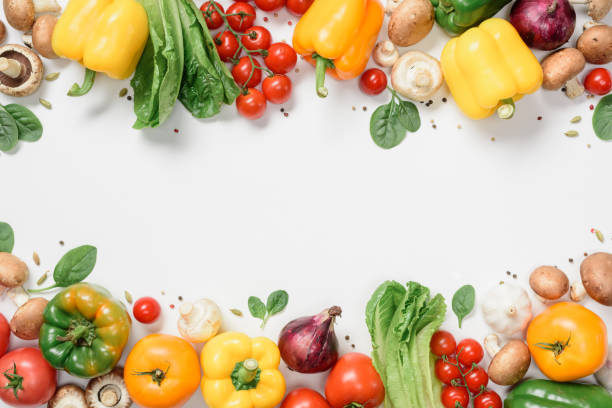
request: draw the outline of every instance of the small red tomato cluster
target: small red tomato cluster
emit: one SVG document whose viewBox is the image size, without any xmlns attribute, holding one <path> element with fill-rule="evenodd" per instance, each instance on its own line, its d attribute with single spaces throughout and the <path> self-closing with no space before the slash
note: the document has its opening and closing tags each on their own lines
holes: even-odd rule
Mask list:
<svg viewBox="0 0 612 408">
<path fill-rule="evenodd" d="M 297 64 L 297 54 L 290 45 L 282 42 L 273 43 L 271 33 L 264 26 L 254 26 L 257 15 L 255 7 L 244 1 L 236 1 L 225 10 L 220 4 L 213 0 L 206 2 L 200 7 L 209 29 L 214 30 L 224 27 L 213 39 L 221 60 L 233 64 L 231 72 L 236 83 L 242 88 L 242 92 L 236 100 L 237 111 L 243 116 L 252 120 L 260 118 L 266 111 L 267 103 L 282 104 L 289 100 L 292 90 L 292 82 L 287 75 Z M 286 6 L 293 13 L 299 15 L 307 10 L 313 0 L 288 1 L 284 0 L 255 0 L 255 5 L 262 11 L 274 11 Z M 256 88 L 261 83 L 261 90 Z M 263 65 L 259 58 L 263 58 Z"/>
<path fill-rule="evenodd" d="M 440 358 L 435 363 L 435 375 L 444 385 L 441 396 L 443 405 L 447 408 L 467 408 L 471 398 L 474 403 L 474 408 L 502 408 L 502 400 L 496 392 L 486 388 L 489 380 L 488 375 L 484 369 L 477 364 L 484 358 L 484 352 L 482 347 L 475 339 L 465 339 L 457 344 L 452 334 L 442 330 L 435 333 L 431 339 L 430 346 L 432 353 Z"/>
</svg>

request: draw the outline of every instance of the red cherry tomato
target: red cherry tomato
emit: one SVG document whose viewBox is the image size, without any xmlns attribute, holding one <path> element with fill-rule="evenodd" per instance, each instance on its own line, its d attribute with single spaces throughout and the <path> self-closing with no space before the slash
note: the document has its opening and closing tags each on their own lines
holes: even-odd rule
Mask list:
<svg viewBox="0 0 612 408">
<path fill-rule="evenodd" d="M 468 392 L 466 388 L 461 386 L 457 387 L 451 386 L 444 386 L 441 395 L 441 399 L 443 404 L 445 408 L 467 408 L 470 400 Z"/>
<path fill-rule="evenodd" d="M 482 359 L 484 355 L 483 349 L 479 342 L 473 339 L 465 339 L 460 341 L 456 348 L 457 352 L 457 359 L 459 363 L 468 368 L 472 366 L 472 364 L 478 364 Z"/>
<path fill-rule="evenodd" d="M 4 355 L 8 349 L 10 338 L 10 327 L 8 322 L 2 313 L 0 313 L 0 357 Z"/>
<path fill-rule="evenodd" d="M 285 43 L 278 42 L 271 45 L 268 49 L 268 55 L 264 59 L 266 66 L 276 74 L 286 74 L 294 68 L 297 62 L 297 55 L 291 46 Z"/>
<path fill-rule="evenodd" d="M 264 94 L 260 91 L 254 88 L 249 88 L 247 94 L 240 94 L 236 100 L 237 111 L 244 117 L 251 120 L 255 120 L 263 116 L 266 110 L 267 104 Z"/>
<path fill-rule="evenodd" d="M 239 47 L 238 41 L 234 35 L 229 31 L 226 31 L 219 33 L 215 36 L 214 40 L 217 51 L 222 61 L 227 62 L 231 60 L 234 56 L 238 57 L 236 53 Z"/>
<path fill-rule="evenodd" d="M 480 392 L 484 388 L 487 386 L 489 380 L 487 372 L 479 366 L 475 366 L 468 374 L 465 375 L 465 382 L 468 388 L 472 393 L 476 394 Z"/>
<path fill-rule="evenodd" d="M 287 76 L 275 74 L 274 76 L 268 77 L 263 80 L 262 89 L 265 96 L 268 101 L 275 104 L 282 104 L 289 100 L 292 90 L 292 82 Z"/>
<path fill-rule="evenodd" d="M 242 87 L 252 88 L 256 86 L 261 82 L 262 76 L 262 71 L 254 67 L 249 57 L 245 56 L 240 58 L 239 62 L 233 67 L 231 72 L 234 79 L 237 84 Z M 254 65 L 260 67 L 259 62 L 253 57 Z"/>
<path fill-rule="evenodd" d="M 253 26 L 244 33 L 248 34 L 241 37 L 242 44 L 249 50 L 266 50 L 270 47 L 271 41 L 271 35 L 269 31 L 264 27 L 260 26 Z"/>
<path fill-rule="evenodd" d="M 325 389 L 325 393 L 327 400 L 332 408 L 344 408 L 353 404 L 358 404 L 364 408 L 374 408 L 379 406 L 383 402 L 385 395 L 385 389 L 379 374 L 373 366 L 371 358 L 361 353 L 348 353 L 341 357 L 331 371 L 327 379 Z"/>
<path fill-rule="evenodd" d="M 446 362 L 442 359 L 438 359 L 435 363 L 435 373 L 437 378 L 442 382 L 447 385 L 452 385 L 453 380 L 457 381 L 461 381 L 462 377 L 459 368 L 455 365 L 457 365 L 457 360 L 453 357 L 448 357 Z"/>
<path fill-rule="evenodd" d="M 314 1 L 315 0 L 286 0 L 286 7 L 289 11 L 291 13 L 297 16 L 301 16 L 301 15 L 305 14 Z"/>
<path fill-rule="evenodd" d="M 264 11 L 269 11 L 267 12 L 279 10 L 281 8 L 285 5 L 285 0 L 255 0 L 255 3 L 258 8 Z"/>
<path fill-rule="evenodd" d="M 286 396 L 281 405 L 280 408 L 331 408 L 323 396 L 317 392 L 313 390 L 305 388 L 299 388 L 291 392 Z"/>
<path fill-rule="evenodd" d="M 212 30 L 216 29 L 222 26 L 224 22 L 221 16 L 217 10 L 212 3 L 215 3 L 216 7 L 224 14 L 224 9 L 222 5 L 214 1 L 210 1 L 204 2 L 200 8 L 202 12 L 206 22 L 208 28 Z"/>
<path fill-rule="evenodd" d="M 502 408 L 503 405 L 500 396 L 496 392 L 491 390 L 487 390 L 474 399 L 474 408 Z"/>
<path fill-rule="evenodd" d="M 38 348 L 25 347 L 14 350 L 4 355 L 0 360 L 0 399 L 5 403 L 14 407 L 24 407 L 37 406 L 46 403 L 55 393 L 57 382 L 57 374 L 55 369 L 47 362 Z M 20 380 L 21 387 L 16 387 L 9 385 L 11 377 L 17 382 L 13 383 L 17 386 Z"/>
<path fill-rule="evenodd" d="M 456 342 L 454 336 L 450 332 L 442 330 L 438 330 L 432 337 L 430 344 L 430 348 L 433 354 L 439 357 L 445 355 L 449 356 L 455 354 L 456 350 Z"/>
<path fill-rule="evenodd" d="M 381 70 L 377 68 L 373 68 L 365 71 L 361 76 L 359 82 L 360 89 L 366 94 L 371 95 L 375 95 L 379 94 L 385 90 L 387 86 L 387 77 L 385 73 Z"/>
<path fill-rule="evenodd" d="M 133 313 L 136 320 L 140 322 L 145 324 L 149 324 L 155 322 L 159 317 L 161 313 L 161 308 L 158 302 L 154 298 L 150 297 L 144 297 L 137 300 L 134 304 L 133 309 Z"/>
<path fill-rule="evenodd" d="M 235 30 L 239 32 L 243 32 L 249 28 L 253 26 L 256 17 L 256 13 L 255 8 L 246 2 L 239 1 L 232 4 L 227 10 L 226 14 L 229 15 L 227 18 L 229 25 Z"/>
<path fill-rule="evenodd" d="M 612 80 L 611 76 L 610 71 L 604 68 L 595 68 L 587 74 L 584 81 L 584 85 L 587 91 L 591 93 L 591 94 L 602 95 L 609 93 L 612 88 Z"/>
</svg>

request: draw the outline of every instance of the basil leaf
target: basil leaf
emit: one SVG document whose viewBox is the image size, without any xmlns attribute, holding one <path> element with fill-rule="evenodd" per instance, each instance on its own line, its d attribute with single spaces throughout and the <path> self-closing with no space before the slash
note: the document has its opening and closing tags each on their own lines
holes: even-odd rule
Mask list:
<svg viewBox="0 0 612 408">
<path fill-rule="evenodd" d="M 18 130 L 16 122 L 14 118 L 0 105 L 0 151 L 6 152 L 9 151 L 15 147 L 18 141 Z"/>
<path fill-rule="evenodd" d="M 612 93 L 602 98 L 595 109 L 592 120 L 592 123 L 595 134 L 602 140 L 612 140 Z"/>
<path fill-rule="evenodd" d="M 12 116 L 16 123 L 18 130 L 18 139 L 29 142 L 36 142 L 41 138 L 43 131 L 42 124 L 34 113 L 26 107 L 18 104 L 11 104 L 3 106 L 7 112 Z"/>
<path fill-rule="evenodd" d="M 402 100 L 399 104 L 398 109 L 398 119 L 399 121 L 405 129 L 411 132 L 416 132 L 420 127 L 421 123 L 419 113 L 417 108 L 415 104 L 411 102 Z"/>
<path fill-rule="evenodd" d="M 250 296 L 248 300 L 248 308 L 252 316 L 259 319 L 264 319 L 266 314 L 266 307 L 264 303 L 259 298 L 254 296 Z"/>
<path fill-rule="evenodd" d="M 398 119 L 397 114 L 397 105 L 392 100 L 389 104 L 378 107 L 372 115 L 370 122 L 370 133 L 373 140 L 379 147 L 386 149 L 390 149 L 396 146 L 403 141 L 406 135 L 406 129 Z"/>
<path fill-rule="evenodd" d="M 474 307 L 475 303 L 475 288 L 471 285 L 464 285 L 456 291 L 452 299 L 452 309 L 458 318 L 459 328 L 461 328 L 462 322 L 465 317 L 470 314 Z"/>
<path fill-rule="evenodd" d="M 283 290 L 277 290 L 269 295 L 266 306 L 267 311 L 270 316 L 277 314 L 283 310 L 284 310 L 288 303 L 288 299 L 289 297 L 287 292 Z"/>
<path fill-rule="evenodd" d="M 12 228 L 9 224 L 4 222 L 0 222 L 0 252 L 6 252 L 10 253 L 14 246 L 14 233 Z"/>
<path fill-rule="evenodd" d="M 66 287 L 84 280 L 92 271 L 96 263 L 97 253 L 97 249 L 90 245 L 83 245 L 69 251 L 63 256 L 55 267 L 53 276 L 56 284 L 55 286 Z"/>
</svg>

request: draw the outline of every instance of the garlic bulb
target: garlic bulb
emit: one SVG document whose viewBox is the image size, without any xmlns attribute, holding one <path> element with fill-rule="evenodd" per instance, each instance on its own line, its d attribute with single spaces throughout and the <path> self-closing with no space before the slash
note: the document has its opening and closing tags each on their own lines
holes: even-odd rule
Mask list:
<svg viewBox="0 0 612 408">
<path fill-rule="evenodd" d="M 481 305 L 483 316 L 486 322 L 495 332 L 507 337 L 522 337 L 524 331 L 532 317 L 531 304 L 528 294 L 523 288 L 514 285 L 501 282 L 487 292 Z"/>
<path fill-rule="evenodd" d="M 221 324 L 221 313 L 219 307 L 212 300 L 206 299 L 202 299 L 194 302 L 185 302 L 179 307 L 179 312 L 181 316 L 178 321 L 178 329 L 182 337 L 191 342 L 204 342 L 215 336 L 219 331 Z"/>
</svg>

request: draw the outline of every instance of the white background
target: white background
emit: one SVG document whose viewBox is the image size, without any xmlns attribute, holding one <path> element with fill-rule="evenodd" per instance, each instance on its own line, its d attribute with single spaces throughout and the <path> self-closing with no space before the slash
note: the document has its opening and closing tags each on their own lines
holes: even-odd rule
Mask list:
<svg viewBox="0 0 612 408">
<path fill-rule="evenodd" d="M 14 253 L 28 262 L 32 272 L 31 287 L 42 272 L 51 268 L 68 248 L 87 243 L 98 247 L 98 263 L 89 280 L 106 286 L 120 299 L 126 289 L 135 297 L 154 295 L 163 307 L 163 327 L 148 328 L 134 322 L 129 346 L 154 329 L 176 334 L 177 299 L 213 298 L 224 311 L 224 328 L 277 338 L 280 328 L 293 318 L 313 314 L 336 303 L 345 310 L 336 327 L 342 352 L 371 350 L 364 318 L 364 306 L 377 285 L 386 279 L 417 280 L 448 298 L 462 284 L 473 283 L 479 296 L 511 271 L 525 288 L 530 271 L 542 264 L 557 265 L 575 279 L 584 253 L 612 249 L 611 144 L 598 140 L 592 132 L 589 106 L 599 100 L 582 97 L 570 102 L 561 92 L 540 91 L 519 101 L 514 119 L 471 121 L 463 117 L 444 88 L 429 108 L 419 104 L 423 127 L 390 152 L 377 148 L 369 137 L 369 114 L 390 96 L 367 97 L 358 90 L 357 81 L 339 82 L 328 80 L 329 97 L 323 101 L 314 95 L 314 69 L 302 62 L 291 76 L 296 89 L 283 117 L 279 106 L 269 105 L 265 118 L 252 123 L 238 116 L 234 106 L 225 107 L 220 116 L 207 121 L 193 119 L 178 102 L 171 119 L 158 130 L 132 131 L 132 104 L 117 94 L 127 84 L 99 76 L 91 93 L 77 100 L 64 95 L 71 84 L 82 78 L 82 69 L 74 62 L 45 60 L 47 72 L 62 72 L 57 82 L 44 82 L 38 94 L 19 100 L 38 114 L 45 127 L 44 137 L 35 144 L 20 143 L 16 151 L 0 155 L 0 218 L 12 225 L 17 235 Z M 285 312 L 271 319 L 265 331 L 248 314 L 246 303 L 249 295 L 266 296 L 275 289 L 287 289 L 291 299 Z M 450 308 L 444 326 L 458 337 L 483 338 L 488 332 L 477 309 L 459 330 Z M 257 21 L 271 30 L 275 40 L 291 40 L 290 17 L 284 10 L 264 24 L 261 12 Z M 448 37 L 436 26 L 426 40 L 414 47 L 438 57 Z M 323 386 L 325 375 L 295 375 L 283 367 L 290 389 L 302 385 Z M 612 310 L 586 301 L 608 323 L 612 323 Z M 8 300 L 1 300 L 0 311 L 10 317 L 15 309 Z M 606 238 L 602 245 L 589 230 L 598 227 Z M 573 45 L 586 18 L 581 8 Z M 37 103 L 40 96 L 54 104 L 50 112 Z M 204 406 L 199 390 L 188 407 Z M 33 250 L 41 256 L 40 268 L 30 260 Z M 227 309 L 240 308 L 246 317 L 234 317 Z M 571 128 L 581 132 L 575 139 L 562 134 Z M 577 125 L 568 121 L 578 114 L 584 119 Z M 10 41 L 19 41 L 19 36 L 11 30 Z M 75 381 L 63 373 L 61 383 Z M 1 103 L 16 102 L 2 95 Z"/>
</svg>

